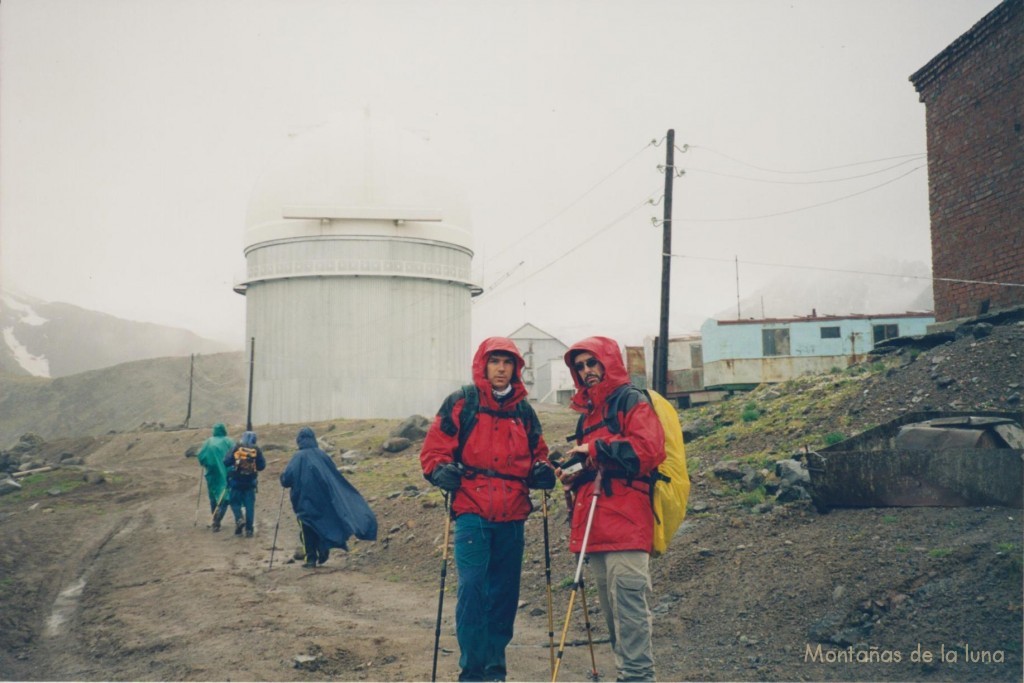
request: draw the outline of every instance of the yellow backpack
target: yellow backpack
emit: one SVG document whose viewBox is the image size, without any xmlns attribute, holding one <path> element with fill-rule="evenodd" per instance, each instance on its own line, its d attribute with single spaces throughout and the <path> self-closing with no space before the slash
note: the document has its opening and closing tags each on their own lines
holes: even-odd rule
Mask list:
<svg viewBox="0 0 1024 683">
<path fill-rule="evenodd" d="M 665 552 L 673 536 L 685 518 L 690 487 L 686 461 L 684 441 L 678 414 L 670 402 L 655 391 L 648 389 L 647 394 L 663 428 L 665 435 L 665 460 L 657 467 L 659 476 L 655 482 L 653 501 L 655 520 L 653 554 L 658 557 Z"/>
</svg>

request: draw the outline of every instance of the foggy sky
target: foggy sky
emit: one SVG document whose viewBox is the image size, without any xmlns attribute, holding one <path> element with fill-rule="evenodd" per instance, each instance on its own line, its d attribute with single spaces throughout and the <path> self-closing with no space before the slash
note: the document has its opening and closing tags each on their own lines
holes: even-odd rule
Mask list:
<svg viewBox="0 0 1024 683">
<path fill-rule="evenodd" d="M 354 110 L 368 110 L 428 136 L 472 209 L 476 278 L 488 291 L 473 303 L 473 341 L 532 323 L 570 343 L 587 334 L 610 334 L 632 344 L 657 331 L 661 267 L 661 203 L 664 189 L 665 131 L 675 129 L 676 166 L 686 173 L 674 180 L 673 237 L 673 258 L 672 333 L 690 331 L 737 299 L 734 258 L 742 263 L 744 295 L 795 266 L 859 269 L 879 258 L 930 264 L 924 107 L 907 78 L 997 5 L 996 0 L 497 1 L 172 0 L 5 0 L 0 7 L 0 274 L 5 285 L 47 300 L 62 301 L 128 318 L 178 326 L 243 348 L 245 299 L 231 290 L 244 273 L 242 237 L 250 191 L 265 163 L 294 133 Z"/>
</svg>

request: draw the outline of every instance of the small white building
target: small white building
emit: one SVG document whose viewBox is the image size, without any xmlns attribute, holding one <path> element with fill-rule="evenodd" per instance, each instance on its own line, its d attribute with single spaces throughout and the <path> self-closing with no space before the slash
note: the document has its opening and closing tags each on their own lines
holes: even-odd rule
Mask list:
<svg viewBox="0 0 1024 683">
<path fill-rule="evenodd" d="M 531 324 L 527 323 L 508 336 L 516 345 L 525 361 L 523 381 L 529 393 L 529 399 L 536 402 L 568 404 L 575 389 L 572 376 L 564 361 L 564 355 L 568 350 L 568 346 L 556 338 Z"/>
</svg>

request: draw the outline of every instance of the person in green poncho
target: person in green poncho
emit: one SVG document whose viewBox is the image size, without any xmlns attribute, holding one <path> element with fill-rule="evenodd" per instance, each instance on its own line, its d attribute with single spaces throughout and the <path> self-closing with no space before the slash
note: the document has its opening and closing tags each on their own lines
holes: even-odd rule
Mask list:
<svg viewBox="0 0 1024 683">
<path fill-rule="evenodd" d="M 216 423 L 212 429 L 212 435 L 203 444 L 197 455 L 197 459 L 200 465 L 205 468 L 205 475 L 212 514 L 214 514 L 212 530 L 216 532 L 220 530 L 220 522 L 226 509 L 228 501 L 226 490 L 226 468 L 223 462 L 225 456 L 235 445 L 233 440 L 227 436 L 226 426 L 222 423 Z"/>
</svg>

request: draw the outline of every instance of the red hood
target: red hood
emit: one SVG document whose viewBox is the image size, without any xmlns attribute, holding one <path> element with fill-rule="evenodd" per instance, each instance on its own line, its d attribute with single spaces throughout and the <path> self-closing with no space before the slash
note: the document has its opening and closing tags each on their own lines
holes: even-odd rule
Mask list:
<svg viewBox="0 0 1024 683">
<path fill-rule="evenodd" d="M 615 389 L 630 382 L 629 375 L 624 365 L 618 343 L 614 340 L 606 337 L 595 336 L 583 339 L 572 346 L 564 355 L 564 359 L 570 370 L 576 388 L 576 392 L 571 402 L 572 409 L 585 413 L 604 403 L 608 395 Z M 573 357 L 582 350 L 591 353 L 601 362 L 605 369 L 605 375 L 603 381 L 589 388 L 582 384 L 578 374 L 573 367 Z"/>
<path fill-rule="evenodd" d="M 489 354 L 496 351 L 501 351 L 511 354 L 515 360 L 515 370 L 511 385 L 513 389 L 513 397 L 504 403 L 507 408 L 526 398 L 527 391 L 521 380 L 522 370 L 525 362 L 513 341 L 503 337 L 491 337 L 484 340 L 477 350 L 472 363 L 472 372 L 473 382 L 479 390 L 481 405 L 496 409 L 498 405 L 492 394 L 490 382 L 486 379 L 486 366 Z"/>
</svg>

